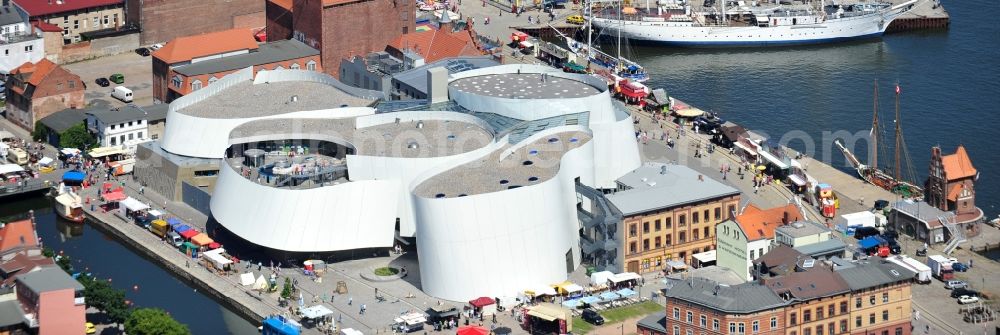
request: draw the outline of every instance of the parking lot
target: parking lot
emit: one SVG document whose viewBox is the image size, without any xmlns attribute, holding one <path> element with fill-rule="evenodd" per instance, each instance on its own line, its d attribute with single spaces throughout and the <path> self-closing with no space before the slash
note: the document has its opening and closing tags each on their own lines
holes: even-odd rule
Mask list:
<svg viewBox="0 0 1000 335">
<path fill-rule="evenodd" d="M 91 60 L 63 65 L 68 70 L 80 76 L 86 84 L 86 90 L 85 97 L 88 105 L 98 107 L 106 106 L 111 107 L 126 105 L 125 103 L 110 96 L 115 86 L 125 86 L 133 91 L 134 103 L 141 106 L 152 104 L 152 87 L 151 64 L 152 57 L 143 57 L 132 51 L 118 55 L 109 56 Z M 125 78 L 124 84 L 119 85 L 112 83 L 107 87 L 101 87 L 94 81 L 98 78 L 106 78 L 115 73 L 123 74 Z"/>
</svg>

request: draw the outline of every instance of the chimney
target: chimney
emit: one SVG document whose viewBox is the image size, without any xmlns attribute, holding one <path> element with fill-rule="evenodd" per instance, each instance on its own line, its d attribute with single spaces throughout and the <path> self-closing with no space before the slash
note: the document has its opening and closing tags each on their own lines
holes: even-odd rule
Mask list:
<svg viewBox="0 0 1000 335">
<path fill-rule="evenodd" d="M 789 214 L 787 210 L 786 209 L 783 213 L 782 224 L 785 225 L 789 223 Z"/>
<path fill-rule="evenodd" d="M 435 67 L 427 70 L 428 74 L 427 79 L 427 87 L 428 91 L 427 94 L 428 102 L 432 104 L 436 103 L 447 102 L 448 100 L 448 77 L 449 73 L 448 70 L 442 67 Z"/>
</svg>

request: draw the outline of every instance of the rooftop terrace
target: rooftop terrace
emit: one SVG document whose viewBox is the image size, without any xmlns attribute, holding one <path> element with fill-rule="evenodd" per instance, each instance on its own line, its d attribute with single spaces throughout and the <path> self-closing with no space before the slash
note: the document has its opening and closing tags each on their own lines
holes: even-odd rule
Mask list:
<svg viewBox="0 0 1000 335">
<path fill-rule="evenodd" d="M 543 81 L 543 74 L 533 73 L 502 73 L 477 76 L 459 79 L 451 82 L 449 86 L 463 92 L 501 98 L 524 99 L 580 98 L 600 93 L 599 89 L 589 84 L 575 80 L 546 75 Z"/>
<path fill-rule="evenodd" d="M 321 83 L 306 81 L 286 81 L 255 84 L 251 81 L 245 81 L 232 86 L 206 98 L 201 101 L 179 110 L 180 113 L 197 117 L 226 119 L 270 116 L 302 111 L 319 110 L 343 107 L 353 107 L 368 106 L 372 101 L 355 97 L 335 87 Z"/>
<path fill-rule="evenodd" d="M 540 183 L 552 178 L 558 171 L 562 157 L 565 153 L 582 145 L 592 139 L 590 134 L 578 131 L 569 131 L 540 138 L 516 150 L 508 156 L 501 158 L 510 146 L 479 159 L 454 168 L 430 178 L 416 187 L 415 194 L 422 197 L 435 198 L 456 197 L 495 192 Z"/>
</svg>

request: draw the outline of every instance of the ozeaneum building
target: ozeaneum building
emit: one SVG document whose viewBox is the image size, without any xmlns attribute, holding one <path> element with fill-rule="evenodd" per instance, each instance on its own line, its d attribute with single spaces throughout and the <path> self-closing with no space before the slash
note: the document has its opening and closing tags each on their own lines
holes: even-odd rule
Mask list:
<svg viewBox="0 0 1000 335">
<path fill-rule="evenodd" d="M 576 182 L 598 189 L 614 187 L 617 178 L 641 165 L 631 120 L 623 106 L 612 101 L 606 85 L 596 77 L 565 73 L 544 66 L 506 65 L 449 74 L 442 68 L 428 70 L 429 100 L 386 103 L 358 108 L 374 100 L 363 91 L 354 91 L 326 75 L 308 71 L 288 70 L 234 73 L 205 88 L 176 100 L 170 105 L 165 135 L 160 145 L 166 155 L 219 161 L 220 167 L 210 203 L 211 215 L 228 231 L 253 244 L 275 250 L 309 254 L 393 246 L 395 237 L 416 238 L 423 290 L 432 296 L 460 301 L 480 296 L 506 296 L 539 285 L 562 281 L 581 261 L 577 213 Z M 469 273 L 476 273 L 477 280 L 468 280 Z"/>
</svg>

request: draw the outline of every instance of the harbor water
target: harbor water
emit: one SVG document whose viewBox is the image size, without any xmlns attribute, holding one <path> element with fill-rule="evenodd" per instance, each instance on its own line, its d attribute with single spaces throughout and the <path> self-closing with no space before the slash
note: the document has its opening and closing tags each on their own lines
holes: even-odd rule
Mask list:
<svg viewBox="0 0 1000 335">
<path fill-rule="evenodd" d="M 70 256 L 76 270 L 91 273 L 101 279 L 111 278 L 114 287 L 126 290 L 126 298 L 138 307 L 151 307 L 162 308 L 179 321 L 187 325 L 193 334 L 250 334 L 257 333 L 256 327 L 192 287 L 179 280 L 170 273 L 119 243 L 115 237 L 106 235 L 87 224 L 73 224 L 58 217 L 52 209 L 51 199 L 44 197 L 36 197 L 17 201 L 4 200 L 0 209 L 0 218 L 19 217 L 33 210 L 36 218 L 36 228 L 44 246 Z"/>
<path fill-rule="evenodd" d="M 868 135 L 872 123 L 873 81 L 879 78 L 880 108 L 890 157 L 881 157 L 879 162 L 892 164 L 893 144 L 894 83 L 901 85 L 901 123 L 916 180 L 921 186 L 927 175 L 931 146 L 941 145 L 944 153 L 952 153 L 958 144 L 964 144 L 981 176 L 977 184 L 977 204 L 990 219 L 1000 214 L 1000 171 L 996 171 L 1000 158 L 995 138 L 1000 119 L 1000 26 L 993 14 L 1000 12 L 1000 2 L 987 0 L 953 1 L 943 0 L 943 4 L 952 16 L 950 29 L 889 34 L 882 39 L 831 45 L 772 49 L 693 49 L 631 46 L 631 56 L 653 75 L 647 86 L 666 89 L 667 93 L 700 108 L 717 112 L 724 118 L 769 135 L 773 139 L 798 138 L 787 142 L 788 147 L 805 151 L 846 171 L 851 170 L 831 141 L 839 134 Z M 859 141 L 855 149 L 862 160 L 868 155 L 864 143 Z"/>
</svg>

